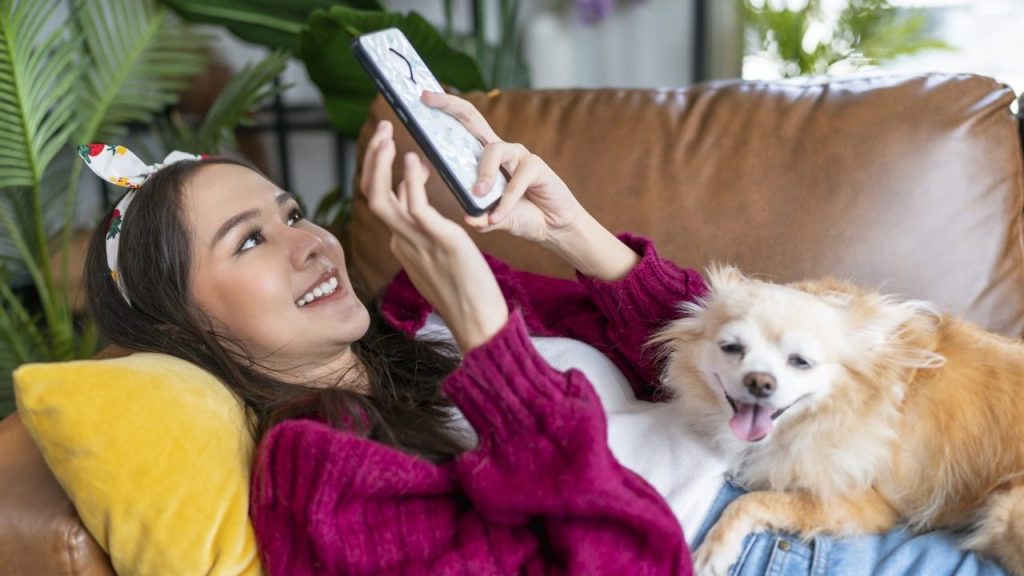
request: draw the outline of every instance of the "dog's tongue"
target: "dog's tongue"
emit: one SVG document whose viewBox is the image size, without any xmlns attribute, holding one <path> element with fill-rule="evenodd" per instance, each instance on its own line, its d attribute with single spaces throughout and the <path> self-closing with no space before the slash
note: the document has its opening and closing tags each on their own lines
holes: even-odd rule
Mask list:
<svg viewBox="0 0 1024 576">
<path fill-rule="evenodd" d="M 737 438 L 750 442 L 762 439 L 772 430 L 774 425 L 769 408 L 759 405 L 736 402 L 736 412 L 730 421 L 730 427 Z"/>
</svg>

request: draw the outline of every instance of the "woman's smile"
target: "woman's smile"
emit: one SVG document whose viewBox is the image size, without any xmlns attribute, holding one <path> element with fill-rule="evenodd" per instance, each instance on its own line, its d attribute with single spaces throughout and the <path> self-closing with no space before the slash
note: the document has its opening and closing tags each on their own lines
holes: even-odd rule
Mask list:
<svg viewBox="0 0 1024 576">
<path fill-rule="evenodd" d="M 312 306 L 328 300 L 335 300 L 344 295 L 344 287 L 340 285 L 337 269 L 333 268 L 322 274 L 296 301 L 296 305 L 300 307 Z"/>
</svg>

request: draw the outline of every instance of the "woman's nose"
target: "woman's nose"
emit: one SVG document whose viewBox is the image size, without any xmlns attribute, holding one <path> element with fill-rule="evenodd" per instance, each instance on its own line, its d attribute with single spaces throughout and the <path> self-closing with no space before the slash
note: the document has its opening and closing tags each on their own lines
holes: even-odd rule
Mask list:
<svg viewBox="0 0 1024 576">
<path fill-rule="evenodd" d="M 317 259 L 325 252 L 325 245 L 323 239 L 314 232 L 297 228 L 291 228 L 291 233 L 293 245 L 292 250 L 292 256 L 294 264 L 298 269 Z"/>
</svg>

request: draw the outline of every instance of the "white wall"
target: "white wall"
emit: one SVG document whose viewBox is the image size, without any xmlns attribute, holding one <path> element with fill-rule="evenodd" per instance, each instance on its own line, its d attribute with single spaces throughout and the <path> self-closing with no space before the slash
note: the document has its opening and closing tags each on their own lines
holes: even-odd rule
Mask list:
<svg viewBox="0 0 1024 576">
<path fill-rule="evenodd" d="M 570 2 L 556 2 L 552 0 L 522 0 L 521 19 L 524 54 L 533 73 L 534 86 L 540 88 L 565 87 L 653 87 L 682 86 L 690 83 L 692 76 L 692 0 L 619 0 L 614 12 L 604 21 L 594 24 L 585 24 L 579 20 Z M 443 22 L 442 1 L 384 0 L 389 9 L 403 11 L 416 10 L 435 23 Z M 468 0 L 455 2 L 456 30 L 469 30 L 471 7 Z M 498 0 L 488 0 L 488 37 L 496 39 L 498 28 Z"/>
</svg>

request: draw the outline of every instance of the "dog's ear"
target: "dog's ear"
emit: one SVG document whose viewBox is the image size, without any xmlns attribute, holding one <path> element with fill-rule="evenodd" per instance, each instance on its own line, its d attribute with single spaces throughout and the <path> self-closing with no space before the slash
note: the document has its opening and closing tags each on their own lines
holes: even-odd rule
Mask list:
<svg viewBox="0 0 1024 576">
<path fill-rule="evenodd" d="M 841 281 L 831 276 L 819 279 L 798 281 L 787 284 L 788 287 L 810 294 L 822 301 L 842 311 L 848 310 L 854 303 L 857 298 L 866 295 L 865 291 L 848 282 Z"/>
<path fill-rule="evenodd" d="M 713 263 L 707 270 L 707 274 L 708 282 L 712 292 L 716 292 L 728 288 L 737 286 L 750 281 L 739 269 L 733 266 L 719 263 Z"/>
<path fill-rule="evenodd" d="M 700 339 L 704 333 L 706 316 L 705 315 L 704 301 L 682 303 L 680 307 L 683 316 L 667 324 L 660 330 L 654 333 L 644 345 L 645 349 L 653 350 L 655 358 L 659 361 L 681 352 Z"/>
<path fill-rule="evenodd" d="M 934 338 L 943 315 L 930 303 L 916 300 L 905 300 L 895 296 L 864 292 L 853 296 L 847 308 L 848 319 L 851 323 L 851 338 L 858 339 L 859 349 L 884 355 L 890 363 L 901 366 L 919 368 L 937 368 L 945 363 L 944 357 L 921 346 Z"/>
</svg>

